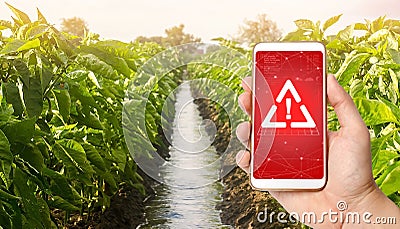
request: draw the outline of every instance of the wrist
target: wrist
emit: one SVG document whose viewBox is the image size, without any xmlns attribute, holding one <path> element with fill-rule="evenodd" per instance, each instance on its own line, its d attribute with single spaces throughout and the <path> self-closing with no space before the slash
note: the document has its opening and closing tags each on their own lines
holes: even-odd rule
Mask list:
<svg viewBox="0 0 400 229">
<path fill-rule="evenodd" d="M 355 213 L 360 216 L 359 222 L 350 222 L 344 223 L 342 228 L 352 228 L 356 227 L 363 228 L 396 228 L 400 223 L 400 209 L 378 188 L 375 183 L 364 195 L 359 195 L 363 197 L 361 198 L 355 197 L 348 209 L 347 212 Z"/>
<path fill-rule="evenodd" d="M 378 187 L 374 182 L 370 187 L 361 194 L 353 199 L 351 206 L 349 206 L 349 210 L 355 212 L 363 213 L 364 212 L 370 212 L 374 210 L 377 206 L 387 202 L 388 201 L 390 201 L 386 196 Z"/>
</svg>

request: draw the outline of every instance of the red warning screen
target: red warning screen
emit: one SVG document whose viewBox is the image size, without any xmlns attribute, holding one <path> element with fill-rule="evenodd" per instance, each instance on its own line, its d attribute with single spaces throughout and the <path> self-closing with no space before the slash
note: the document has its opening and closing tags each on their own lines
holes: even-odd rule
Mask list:
<svg viewBox="0 0 400 229">
<path fill-rule="evenodd" d="M 324 126 L 323 117 L 324 106 L 323 79 L 323 53 L 319 51 L 258 51 L 255 56 L 256 67 L 255 72 L 254 107 L 253 158 L 253 176 L 257 179 L 322 179 L 324 174 L 323 137 Z"/>
</svg>

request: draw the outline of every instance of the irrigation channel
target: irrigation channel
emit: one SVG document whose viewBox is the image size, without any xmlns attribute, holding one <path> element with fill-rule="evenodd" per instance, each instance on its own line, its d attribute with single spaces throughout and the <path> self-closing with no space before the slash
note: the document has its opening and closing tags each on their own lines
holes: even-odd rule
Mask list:
<svg viewBox="0 0 400 229">
<path fill-rule="evenodd" d="M 222 184 L 216 180 L 218 180 L 219 163 L 213 163 L 219 157 L 215 149 L 211 144 L 213 139 L 205 130 L 206 126 L 210 126 L 210 122 L 203 120 L 192 97 L 189 83 L 186 81 L 177 89 L 175 107 L 176 113 L 171 140 L 170 157 L 166 165 L 161 168 L 160 172 L 165 180 L 165 184 L 160 184 L 154 187 L 156 194 L 154 198 L 147 204 L 145 211 L 146 222 L 139 228 L 231 228 L 222 224 L 220 220 L 219 211 L 215 209 L 216 204 L 221 201 Z"/>
</svg>

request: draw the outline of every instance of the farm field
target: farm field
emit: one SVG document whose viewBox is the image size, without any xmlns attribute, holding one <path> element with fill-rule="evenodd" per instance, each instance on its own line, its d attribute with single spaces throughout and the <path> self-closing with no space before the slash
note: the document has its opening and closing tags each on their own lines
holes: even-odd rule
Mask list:
<svg viewBox="0 0 400 229">
<path fill-rule="evenodd" d="M 126 42 L 102 39 L 101 35 L 88 32 L 82 37 L 58 30 L 38 9 L 34 19 L 18 9 L 8 5 L 14 15 L 12 19 L 0 17 L 0 75 L 1 79 L 0 116 L 0 228 L 176 228 L 180 226 L 216 228 L 253 227 L 257 228 L 308 227 L 298 222 L 286 225 L 276 224 L 267 225 L 257 222 L 257 211 L 267 206 L 276 211 L 284 209 L 268 193 L 255 191 L 248 185 L 248 176 L 235 165 L 235 153 L 244 148 L 236 139 L 235 131 L 238 124 L 249 119 L 238 105 L 238 95 L 242 93 L 241 80 L 251 74 L 252 48 L 226 38 L 217 38 L 210 44 L 200 42 L 173 46 L 168 46 L 148 41 Z M 380 189 L 400 207 L 400 93 L 399 89 L 400 71 L 400 20 L 388 19 L 383 16 L 364 23 L 355 23 L 343 28 L 335 35 L 325 34 L 326 30 L 341 19 L 339 15 L 322 22 L 302 19 L 295 21 L 297 29 L 282 36 L 281 41 L 319 41 L 327 46 L 328 69 L 351 96 L 370 132 L 373 176 Z M 340 126 L 332 107 L 328 106 L 328 130 L 338 130 Z"/>
</svg>

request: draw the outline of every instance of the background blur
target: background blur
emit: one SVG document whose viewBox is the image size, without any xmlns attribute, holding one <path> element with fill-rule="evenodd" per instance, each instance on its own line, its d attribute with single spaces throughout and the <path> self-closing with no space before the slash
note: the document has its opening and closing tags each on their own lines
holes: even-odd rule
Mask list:
<svg viewBox="0 0 400 229">
<path fill-rule="evenodd" d="M 346 25 L 357 22 L 364 22 L 364 19 L 373 19 L 385 15 L 389 18 L 400 18 L 400 2 L 396 0 L 374 0 L 330 1 L 308 0 L 249 0 L 245 1 L 231 0 L 146 0 L 123 1 L 119 0 L 87 0 L 83 1 L 79 0 L 8 0 L 7 2 L 33 17 L 36 13 L 36 6 L 41 10 L 49 21 L 59 26 L 64 18 L 79 17 L 85 20 L 90 31 L 100 34 L 102 38 L 129 41 L 133 40 L 138 36 L 155 36 L 162 35 L 165 29 L 184 23 L 186 32 L 192 34 L 206 42 L 216 37 L 225 37 L 237 34 L 239 25 L 246 19 L 253 20 L 259 14 L 264 13 L 268 15 L 270 19 L 276 22 L 279 29 L 281 29 L 283 34 L 293 31 L 296 27 L 293 21 L 298 19 L 305 18 L 314 21 L 319 20 L 324 21 L 330 17 L 343 13 L 341 20 L 329 29 L 328 34 L 335 33 Z M 0 14 L 4 19 L 12 13 L 5 4 L 0 4 Z"/>
</svg>

